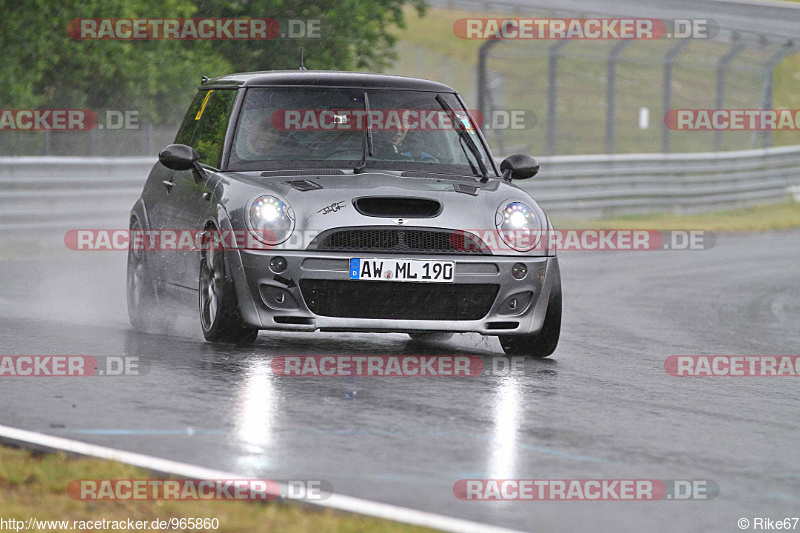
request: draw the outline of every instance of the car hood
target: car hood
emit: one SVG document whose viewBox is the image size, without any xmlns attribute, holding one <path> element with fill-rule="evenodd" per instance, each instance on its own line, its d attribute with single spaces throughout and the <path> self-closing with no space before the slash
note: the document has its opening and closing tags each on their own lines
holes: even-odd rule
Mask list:
<svg viewBox="0 0 800 533">
<path fill-rule="evenodd" d="M 222 173 L 217 195 L 229 209 L 248 209 L 251 201 L 261 195 L 271 194 L 288 203 L 294 210 L 297 229 L 322 231 L 338 227 L 378 225 L 397 225 L 401 218 L 403 226 L 470 230 L 494 230 L 497 208 L 508 201 L 522 201 L 538 209 L 534 200 L 517 186 L 493 177 L 486 184 L 464 177 L 405 177 L 389 172 L 366 172 L 354 175 L 345 171 L 345 175 L 294 175 L 271 172 L 265 178 L 258 172 Z M 356 209 L 355 200 L 363 197 L 411 197 L 438 201 L 442 210 L 435 216 L 368 216 Z"/>
</svg>

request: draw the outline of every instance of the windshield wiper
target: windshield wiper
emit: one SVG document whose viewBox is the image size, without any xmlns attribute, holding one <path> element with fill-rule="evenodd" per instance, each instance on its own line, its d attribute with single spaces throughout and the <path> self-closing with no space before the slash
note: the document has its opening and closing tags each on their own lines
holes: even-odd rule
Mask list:
<svg viewBox="0 0 800 533">
<path fill-rule="evenodd" d="M 473 174 L 477 176 L 480 175 L 478 170 L 475 166 L 472 161 L 469 157 L 464 147 L 464 145 L 463 138 L 459 137 L 459 143 L 460 147 L 464 153 L 467 158 L 470 168 Z"/>
<path fill-rule="evenodd" d="M 483 161 L 482 157 L 478 148 L 467 132 L 465 127 L 452 108 L 440 94 L 437 94 L 435 98 L 436 100 L 445 111 L 449 113 L 459 136 L 467 145 L 468 148 L 475 158 L 482 176 L 481 182 L 488 182 L 488 171 L 486 166 Z"/>
<path fill-rule="evenodd" d="M 373 155 L 373 138 L 370 120 L 370 110 L 367 92 L 365 91 L 363 95 L 364 97 L 364 104 L 366 119 L 366 128 L 364 137 L 362 139 L 362 154 L 361 159 L 353 170 L 354 174 L 362 173 L 366 166 L 367 152 L 371 158 Z"/>
</svg>

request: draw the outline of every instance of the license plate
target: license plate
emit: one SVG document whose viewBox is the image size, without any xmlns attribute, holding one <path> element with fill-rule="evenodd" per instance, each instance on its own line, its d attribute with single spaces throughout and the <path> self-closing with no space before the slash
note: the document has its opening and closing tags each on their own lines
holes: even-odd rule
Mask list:
<svg viewBox="0 0 800 533">
<path fill-rule="evenodd" d="M 352 258 L 350 262 L 350 280 L 356 280 L 410 282 L 438 282 L 442 283 L 453 282 L 454 278 L 454 262 L 449 261 L 389 259 Z"/>
</svg>

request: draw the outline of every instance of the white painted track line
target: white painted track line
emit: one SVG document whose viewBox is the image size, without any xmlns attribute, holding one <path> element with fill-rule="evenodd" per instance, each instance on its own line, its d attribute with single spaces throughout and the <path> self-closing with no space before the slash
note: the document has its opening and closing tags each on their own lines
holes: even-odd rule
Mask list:
<svg viewBox="0 0 800 533">
<path fill-rule="evenodd" d="M 59 451 L 115 461 L 139 467 L 160 473 L 188 479 L 249 479 L 248 477 L 154 457 L 43 434 L 0 425 L 0 441 L 26 448 L 47 451 Z M 335 494 L 324 500 L 299 500 L 304 503 L 346 512 L 356 513 L 414 525 L 427 527 L 451 532 L 500 533 L 510 533 L 518 531 L 480 523 L 348 496 Z"/>
</svg>

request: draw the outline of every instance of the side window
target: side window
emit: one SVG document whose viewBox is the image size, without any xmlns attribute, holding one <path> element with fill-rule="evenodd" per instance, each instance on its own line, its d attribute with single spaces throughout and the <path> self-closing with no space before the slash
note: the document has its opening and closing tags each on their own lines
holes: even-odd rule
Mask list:
<svg viewBox="0 0 800 533">
<path fill-rule="evenodd" d="M 201 90 L 196 94 L 191 103 L 179 129 L 174 142 L 177 144 L 181 144 L 190 145 L 193 136 L 198 122 L 195 118 L 208 92 Z"/>
<path fill-rule="evenodd" d="M 206 93 L 201 101 L 199 107 L 192 118 L 197 124 L 194 134 L 190 143 L 185 143 L 195 148 L 200 156 L 200 162 L 215 167 L 219 167 L 221 160 L 227 126 L 237 94 L 237 90 L 225 89 L 202 91 Z"/>
</svg>

